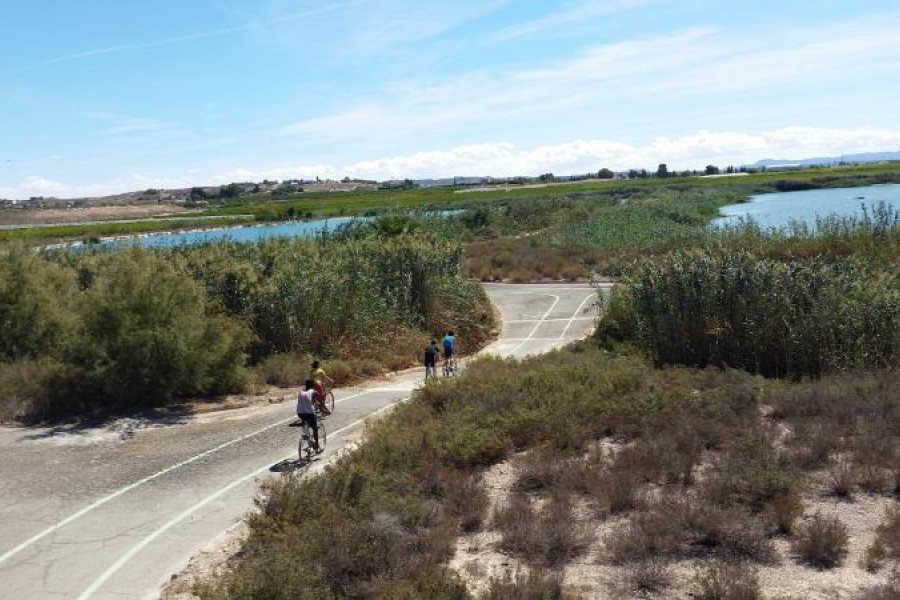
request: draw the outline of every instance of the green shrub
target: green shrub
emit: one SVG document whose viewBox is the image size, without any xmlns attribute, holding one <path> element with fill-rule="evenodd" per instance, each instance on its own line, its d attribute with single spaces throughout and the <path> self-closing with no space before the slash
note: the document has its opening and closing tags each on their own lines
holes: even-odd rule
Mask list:
<svg viewBox="0 0 900 600">
<path fill-rule="evenodd" d="M 0 262 L 0 360 L 14 360 L 26 357 L 36 358 L 49 355 L 55 355 L 68 336 L 73 335 L 77 326 L 77 318 L 75 312 L 78 296 L 76 280 L 73 272 L 46 262 L 29 251 L 10 251 Z"/>
<path fill-rule="evenodd" d="M 67 343 L 63 353 L 68 372 L 63 381 L 67 394 L 82 401 L 85 407 L 117 408 L 160 405 L 182 396 L 221 392 L 240 388 L 244 377 L 242 349 L 247 339 L 243 329 L 234 322 L 207 314 L 203 293 L 196 283 L 161 257 L 137 252 L 113 256 L 99 272 L 81 302 L 81 334 Z"/>
<path fill-rule="evenodd" d="M 837 261 L 818 258 L 803 262 L 782 262 L 757 258 L 747 252 L 681 251 L 637 265 L 623 278 L 600 328 L 601 333 L 630 337 L 652 355 L 657 365 L 673 364 L 730 366 L 769 376 L 819 376 L 837 370 L 886 368 L 900 361 L 900 276 L 875 271 L 864 259 L 849 258 Z"/>
</svg>

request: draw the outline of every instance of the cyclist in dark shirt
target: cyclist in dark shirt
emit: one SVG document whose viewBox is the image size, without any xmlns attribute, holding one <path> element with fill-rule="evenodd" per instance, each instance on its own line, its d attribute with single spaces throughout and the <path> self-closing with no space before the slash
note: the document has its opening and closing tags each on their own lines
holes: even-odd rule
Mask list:
<svg viewBox="0 0 900 600">
<path fill-rule="evenodd" d="M 436 362 L 439 351 L 436 340 L 431 340 L 430 344 L 425 348 L 424 355 L 424 363 L 426 371 L 426 378 L 435 376 Z"/>
</svg>

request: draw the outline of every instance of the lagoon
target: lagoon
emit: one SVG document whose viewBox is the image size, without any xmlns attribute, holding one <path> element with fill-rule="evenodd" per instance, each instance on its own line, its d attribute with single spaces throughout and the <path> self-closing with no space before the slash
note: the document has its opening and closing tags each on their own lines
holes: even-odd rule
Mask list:
<svg viewBox="0 0 900 600">
<path fill-rule="evenodd" d="M 310 221 L 295 221 L 261 225 L 251 225 L 212 229 L 150 234 L 104 239 L 98 245 L 107 247 L 137 245 L 148 247 L 166 247 L 228 240 L 238 242 L 255 242 L 273 238 L 286 237 L 307 237 L 334 230 L 350 223 L 368 220 L 364 217 L 339 217 L 329 219 Z"/>
<path fill-rule="evenodd" d="M 869 209 L 880 202 L 884 202 L 895 210 L 900 210 L 900 185 L 893 184 L 863 187 L 822 189 L 777 193 L 770 193 L 753 196 L 748 202 L 721 207 L 720 212 L 724 215 L 713 222 L 717 225 L 734 225 L 743 220 L 751 219 L 759 226 L 765 228 L 779 228 L 784 227 L 795 221 L 804 222 L 814 226 L 817 217 L 825 217 L 830 215 L 845 216 L 862 216 L 864 204 Z"/>
</svg>

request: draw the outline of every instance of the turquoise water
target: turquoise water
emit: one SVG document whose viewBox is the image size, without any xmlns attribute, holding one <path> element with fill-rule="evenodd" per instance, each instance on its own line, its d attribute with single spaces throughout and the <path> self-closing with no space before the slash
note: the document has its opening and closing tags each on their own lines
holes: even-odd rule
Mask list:
<svg viewBox="0 0 900 600">
<path fill-rule="evenodd" d="M 742 218 L 750 218 L 763 228 L 787 226 L 791 221 L 801 221 L 813 225 L 817 216 L 822 217 L 833 215 L 844 216 L 861 215 L 863 203 L 869 208 L 882 201 L 900 211 L 900 185 L 880 185 L 865 187 L 825 189 L 780 193 L 772 193 L 755 196 L 745 203 L 725 206 L 721 210 L 724 217 L 714 220 L 715 224 L 735 224 Z"/>
<path fill-rule="evenodd" d="M 339 227 L 355 221 L 364 221 L 366 217 L 341 217 L 322 220 L 303 222 L 290 222 L 265 225 L 242 226 L 228 228 L 177 232 L 173 233 L 153 234 L 104 240 L 98 245 L 105 246 L 130 245 L 134 244 L 151 247 L 168 247 L 180 245 L 227 240 L 238 242 L 252 242 L 279 237 L 306 237 L 318 234 L 324 231 L 333 231 Z"/>
</svg>

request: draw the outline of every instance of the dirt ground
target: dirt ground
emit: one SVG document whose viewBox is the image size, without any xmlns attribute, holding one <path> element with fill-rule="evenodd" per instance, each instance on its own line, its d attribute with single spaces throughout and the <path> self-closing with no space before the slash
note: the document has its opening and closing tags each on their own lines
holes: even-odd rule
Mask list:
<svg viewBox="0 0 900 600">
<path fill-rule="evenodd" d="M 777 556 L 771 565 L 760 565 L 757 570 L 762 600 L 838 600 L 851 598 L 862 589 L 885 583 L 891 574 L 888 568 L 869 573 L 862 565 L 863 558 L 888 507 L 897 500 L 883 495 L 858 493 L 851 499 L 840 499 L 829 496 L 823 486 L 813 486 L 803 497 L 804 509 L 800 522 L 817 513 L 838 517 L 849 530 L 849 546 L 847 555 L 837 567 L 825 570 L 803 565 L 795 560 L 787 537 L 774 540 Z M 584 600 L 628 600 L 634 598 L 648 598 L 647 594 L 633 592 L 626 585 L 629 567 L 613 565 L 607 560 L 603 540 L 617 531 L 627 520 L 627 515 L 602 519 L 585 504 L 574 511 L 573 518 L 593 532 L 592 541 L 586 553 L 553 572 L 561 576 L 565 590 Z M 530 566 L 518 558 L 505 554 L 500 548 L 501 533 L 488 524 L 483 530 L 459 538 L 449 568 L 458 574 L 475 598 L 487 591 L 491 579 L 511 578 L 528 573 Z M 492 514 L 507 503 L 512 494 L 521 455 L 489 469 L 482 478 L 489 500 L 488 514 Z M 666 564 L 672 584 L 663 592 L 651 597 L 686 600 L 697 598 L 692 578 L 703 561 L 683 558 Z M 603 446 L 612 445 L 604 439 Z"/>
<path fill-rule="evenodd" d="M 182 206 L 170 204 L 99 206 L 62 208 L 47 208 L 43 209 L 33 208 L 24 209 L 20 208 L 5 208 L 0 211 L 0 225 L 52 224 L 142 218 L 164 215 L 182 215 L 192 212 Z"/>
</svg>

